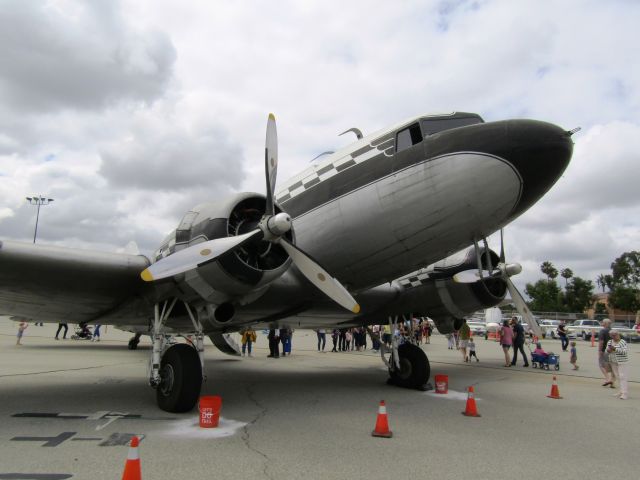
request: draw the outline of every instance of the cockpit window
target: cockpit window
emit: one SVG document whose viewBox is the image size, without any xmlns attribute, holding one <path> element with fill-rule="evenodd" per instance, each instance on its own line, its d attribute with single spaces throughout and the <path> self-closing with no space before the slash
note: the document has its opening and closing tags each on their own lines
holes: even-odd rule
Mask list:
<svg viewBox="0 0 640 480">
<path fill-rule="evenodd" d="M 474 116 L 472 117 L 467 117 L 433 118 L 421 119 L 422 130 L 425 137 L 442 131 L 474 124 L 483 123 L 483 120 L 478 116 Z"/>
<path fill-rule="evenodd" d="M 396 152 L 399 152 L 408 148 L 422 141 L 423 137 L 420 129 L 420 125 L 416 123 L 402 130 L 397 133 Z"/>
</svg>

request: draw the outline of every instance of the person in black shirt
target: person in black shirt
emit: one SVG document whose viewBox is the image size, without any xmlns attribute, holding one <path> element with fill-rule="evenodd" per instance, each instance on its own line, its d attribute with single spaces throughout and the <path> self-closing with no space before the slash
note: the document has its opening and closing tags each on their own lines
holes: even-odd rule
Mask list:
<svg viewBox="0 0 640 480">
<path fill-rule="evenodd" d="M 514 348 L 513 358 L 511 364 L 512 366 L 516 365 L 518 351 L 520 351 L 524 362 L 523 367 L 529 367 L 528 359 L 524 351 L 525 334 L 523 326 L 519 322 L 516 317 L 513 317 L 511 322 L 514 333 L 513 338 L 513 350 Z"/>
<path fill-rule="evenodd" d="M 602 321 L 602 328 L 598 335 L 598 355 L 599 367 L 603 374 L 605 381 L 602 386 L 608 386 L 615 389 L 614 381 L 615 379 L 609 360 L 609 356 L 605 349 L 610 338 L 610 330 L 611 320 L 607 318 Z"/>
<path fill-rule="evenodd" d="M 267 357 L 274 358 L 279 358 L 279 341 L 278 330 L 274 329 L 270 329 L 268 335 L 269 347 L 270 353 Z"/>
<path fill-rule="evenodd" d="M 564 321 L 562 321 L 558 327 L 557 330 L 558 336 L 560 337 L 561 343 L 562 351 L 567 351 L 567 349 L 569 342 L 568 340 L 566 327 Z"/>
</svg>

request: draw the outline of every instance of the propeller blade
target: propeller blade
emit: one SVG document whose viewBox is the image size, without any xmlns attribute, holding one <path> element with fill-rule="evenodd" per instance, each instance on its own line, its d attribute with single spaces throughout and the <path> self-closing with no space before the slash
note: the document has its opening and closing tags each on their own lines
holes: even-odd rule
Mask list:
<svg viewBox="0 0 640 480">
<path fill-rule="evenodd" d="M 511 280 L 505 276 L 505 280 L 511 297 L 514 304 L 519 313 L 529 326 L 533 333 L 540 338 L 542 338 L 542 331 L 537 321 L 534 317 L 526 304 L 524 299 Z"/>
<path fill-rule="evenodd" d="M 500 232 L 501 247 L 500 254 L 500 263 L 504 264 L 505 262 L 504 242 L 503 230 L 501 227 Z"/>
<path fill-rule="evenodd" d="M 266 206 L 265 213 L 271 215 L 275 215 L 274 196 L 277 174 L 278 148 L 276 122 L 274 114 L 269 114 L 267 126 L 265 148 L 265 165 L 266 187 Z"/>
<path fill-rule="evenodd" d="M 170 255 L 162 259 L 151 265 L 140 274 L 143 280 L 149 282 L 159 280 L 189 271 L 214 260 L 225 253 L 238 247 L 259 235 L 263 235 L 261 230 L 259 229 L 237 236 L 220 238 L 197 244 L 184 249 Z"/>
<path fill-rule="evenodd" d="M 454 282 L 459 283 L 474 283 L 481 280 L 479 272 L 476 268 L 472 270 L 466 270 L 456 273 L 453 277 Z M 492 277 L 492 272 L 486 270 L 482 270 L 482 278 L 484 279 Z"/>
<path fill-rule="evenodd" d="M 285 238 L 281 238 L 279 243 L 289 255 L 296 266 L 305 277 L 330 298 L 346 309 L 354 313 L 360 313 L 360 306 L 341 283 L 331 275 L 299 248 L 288 242 Z"/>
</svg>

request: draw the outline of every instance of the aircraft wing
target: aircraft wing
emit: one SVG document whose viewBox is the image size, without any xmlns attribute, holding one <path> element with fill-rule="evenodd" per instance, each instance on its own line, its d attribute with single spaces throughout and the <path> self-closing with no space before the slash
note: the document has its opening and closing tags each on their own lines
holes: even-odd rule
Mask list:
<svg viewBox="0 0 640 480">
<path fill-rule="evenodd" d="M 141 255 L 119 254 L 8 241 L 0 241 L 0 315 L 17 316 L 27 320 L 56 322 L 63 321 L 74 323 L 94 320 L 111 312 L 143 292 L 145 285 L 139 273 L 149 266 L 149 260 Z"/>
</svg>

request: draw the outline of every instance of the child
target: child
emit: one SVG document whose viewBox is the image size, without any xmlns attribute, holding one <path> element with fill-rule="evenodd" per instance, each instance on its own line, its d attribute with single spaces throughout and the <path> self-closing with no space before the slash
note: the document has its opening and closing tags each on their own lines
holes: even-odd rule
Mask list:
<svg viewBox="0 0 640 480">
<path fill-rule="evenodd" d="M 449 333 L 448 335 L 447 333 L 448 345 L 448 349 L 454 349 L 455 341 L 453 334 Z"/>
<path fill-rule="evenodd" d="M 24 332 L 28 326 L 28 323 L 24 321 L 19 322 L 19 326 L 17 334 L 17 340 L 16 345 L 22 345 L 21 340 L 23 336 Z"/>
<path fill-rule="evenodd" d="M 580 368 L 577 364 L 577 355 L 576 342 L 572 340 L 571 344 L 570 355 L 570 362 L 573 366 L 573 370 L 577 370 Z"/>
<path fill-rule="evenodd" d="M 471 360 L 471 357 L 475 357 L 477 362 L 479 362 L 479 360 L 476 354 L 476 347 L 474 342 L 473 337 L 471 337 L 468 342 L 469 354 L 468 358 L 468 362 L 472 361 Z"/>
<path fill-rule="evenodd" d="M 540 342 L 539 341 L 536 345 L 536 349 L 533 352 L 533 354 L 538 355 L 542 357 L 548 357 L 548 353 L 543 350 Z"/>
</svg>

